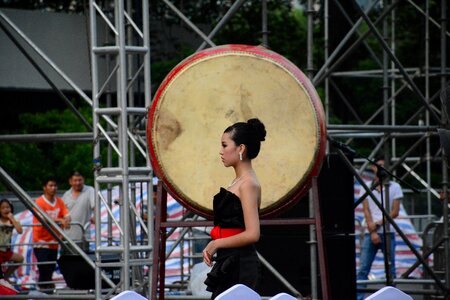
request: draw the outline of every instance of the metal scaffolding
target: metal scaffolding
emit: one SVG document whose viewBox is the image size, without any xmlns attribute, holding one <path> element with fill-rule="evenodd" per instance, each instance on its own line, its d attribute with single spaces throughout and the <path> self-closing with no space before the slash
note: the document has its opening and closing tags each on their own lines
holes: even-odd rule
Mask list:
<svg viewBox="0 0 450 300">
<path fill-rule="evenodd" d="M 421 9 L 413 0 L 406 2 L 424 18 L 425 27 L 424 32 L 424 62 L 418 62 L 418 66 L 413 68 L 405 68 L 396 54 L 396 8 L 401 1 L 383 1 L 381 6 L 377 1 L 368 1 L 366 12 L 357 4 L 359 18 L 354 24 L 339 1 L 324 0 L 325 33 L 325 62 L 313 78 L 315 86 L 325 84 L 325 109 L 329 118 L 332 100 L 344 104 L 353 115 L 355 122 L 362 125 L 332 125 L 327 118 L 329 137 L 344 138 L 348 144 L 359 139 L 371 139 L 375 144 L 369 158 L 373 159 L 377 154 L 383 154 L 388 169 L 395 173 L 407 170 L 402 179 L 409 176 L 418 182 L 427 197 L 427 215 L 432 216 L 432 202 L 440 195 L 436 192 L 437 186 L 431 182 L 432 165 L 442 167 L 442 188 L 444 195 L 442 202 L 443 234 L 440 245 L 444 248 L 444 253 L 448 255 L 448 213 L 447 190 L 447 168 L 443 163 L 443 154 L 433 141 L 436 137 L 436 129 L 445 126 L 445 122 L 442 118 L 441 107 L 435 104 L 441 90 L 445 89 L 448 84 L 446 77 L 449 73 L 446 63 L 446 46 L 449 35 L 447 30 L 446 1 L 441 1 L 441 24 L 437 23 L 429 13 L 429 1 L 425 1 L 425 8 Z M 337 79 L 342 77 L 351 78 L 377 78 L 382 80 L 380 99 L 380 106 L 368 120 L 362 120 L 349 100 L 341 91 Z M 399 227 L 395 229 L 418 259 L 414 267 L 422 266 L 429 277 L 433 279 L 433 293 L 448 300 L 449 294 L 449 272 L 448 259 L 443 264 L 443 274 L 439 274 L 424 261 L 425 254 L 418 253 L 403 234 Z M 329 50 L 329 29 L 332 25 L 329 21 L 329 4 L 334 4 L 352 27 L 331 54 Z M 358 46 L 364 46 L 369 56 L 379 66 L 379 70 L 352 70 L 338 71 L 339 66 L 345 61 L 349 59 Z M 405 89 L 413 92 L 417 112 L 404 124 L 399 124 L 397 120 L 396 99 Z M 430 65 L 430 30 L 440 30 L 441 46 L 440 52 L 441 62 L 439 67 Z M 356 160 L 362 166 L 354 171 L 355 178 L 364 186 L 360 175 L 368 163 L 364 157 Z M 378 54 L 365 42 L 369 36 L 375 39 L 384 52 Z M 422 290 L 419 281 L 409 280 L 410 284 L 419 284 L 409 293 L 422 294 L 429 294 L 431 290 Z M 368 14 L 377 6 L 381 9 L 376 20 L 372 21 Z M 388 276 L 387 281 L 390 284 L 398 283 L 408 277 L 412 269 L 402 275 L 402 280 L 394 280 Z M 430 81 L 440 81 L 440 90 L 436 92 L 430 90 Z M 423 156 L 417 156 L 416 148 L 425 145 L 426 150 Z M 358 32 L 361 22 L 369 29 L 363 33 Z M 420 176 L 416 170 L 423 165 L 426 171 Z M 376 115 L 381 115 L 382 124 L 375 124 Z M 399 145 L 406 145 L 406 151 L 402 153 L 397 149 Z M 330 89 L 334 89 L 336 97 L 330 100 Z M 356 203 L 360 203 L 371 191 L 367 191 Z M 423 81 L 424 89 L 419 89 L 418 80 Z M 419 120 L 420 112 L 425 115 L 424 120 Z M 357 40 L 350 44 L 350 37 L 354 37 Z M 337 150 L 343 159 L 342 150 Z M 395 221 L 389 221 L 396 227 Z M 382 59 L 377 59 L 380 54 Z"/>
<path fill-rule="evenodd" d="M 143 267 L 151 267 L 151 261 L 153 222 L 145 222 L 136 207 L 136 183 L 146 183 L 147 195 L 148 219 L 152 220 L 151 200 L 152 186 L 152 173 L 145 149 L 146 145 L 143 138 L 135 132 L 143 122 L 151 100 L 149 17 L 148 1 L 141 1 L 139 6 L 133 1 L 115 0 L 108 5 L 98 4 L 96 0 L 89 2 L 91 54 L 94 154 L 96 202 L 97 208 L 105 206 L 110 213 L 113 205 L 111 197 L 104 197 L 101 192 L 105 188 L 110 192 L 113 185 L 119 185 L 119 197 L 116 201 L 120 208 L 120 216 L 117 220 L 112 213 L 108 214 L 108 243 L 102 240 L 101 210 L 95 210 L 96 239 L 96 299 L 106 298 L 114 292 L 134 289 L 149 295 L 150 291 L 149 279 Z M 106 296 L 102 294 L 101 270 L 110 267 L 119 267 L 121 271 L 120 281 Z M 119 228 L 120 238 L 115 244 L 112 240 L 112 221 Z M 114 263 L 102 261 L 103 255 L 118 255 L 118 260 Z M 147 239 L 139 239 L 136 233 L 138 223 L 146 233 Z M 98 34 L 102 25 L 107 28 L 106 41 L 101 41 Z M 139 154 L 144 158 L 145 166 L 137 166 L 136 161 Z M 144 95 L 144 101 L 140 103 L 134 97 L 138 91 Z M 108 156 L 106 160 L 102 159 L 102 149 L 107 150 Z M 101 77 L 101 65 L 106 71 L 105 79 Z M 117 134 L 114 138 L 109 134 L 111 130 Z M 140 11 L 142 23 L 137 22 Z M 100 137 L 106 138 L 106 142 L 101 142 Z M 139 84 L 143 84 L 143 89 L 139 90 Z"/>
<path fill-rule="evenodd" d="M 444 274 L 437 275 L 424 259 L 431 253 L 420 253 L 409 244 L 417 259 L 415 267 L 422 265 L 431 279 L 426 282 L 428 289 L 416 288 L 409 292 L 417 294 L 434 294 L 449 300 L 450 283 L 448 225 L 448 176 L 442 151 L 436 145 L 436 128 L 446 128 L 448 123 L 438 103 L 440 92 L 448 86 L 447 47 L 449 38 L 446 0 L 440 0 L 440 16 L 430 16 L 429 0 L 422 3 L 423 7 L 411 0 L 403 1 L 424 18 L 424 61 L 418 61 L 416 66 L 405 67 L 396 53 L 396 13 L 400 0 L 370 1 L 364 11 L 354 0 L 360 17 L 354 22 L 338 0 L 308 1 L 305 11 L 307 15 L 307 73 L 316 87 L 323 87 L 327 127 L 329 138 L 344 139 L 348 145 L 354 141 L 371 140 L 374 144 L 370 159 L 383 152 L 387 168 L 393 172 L 403 173 L 402 178 L 411 176 L 421 187 L 427 202 L 427 216 L 432 215 L 431 204 L 437 200 L 439 187 L 432 181 L 432 170 L 441 165 L 443 233 L 438 245 L 432 245 L 432 250 L 441 244 L 444 252 Z M 0 11 L 0 24 L 3 31 L 16 33 L 64 79 L 93 109 L 92 133 L 68 134 L 14 135 L 0 136 L 2 142 L 94 141 L 96 207 L 105 206 L 109 212 L 114 203 L 111 194 L 112 185 L 120 185 L 120 219 L 109 214 L 106 229 L 101 226 L 100 208 L 95 212 L 96 232 L 107 231 L 108 241 L 102 240 L 100 234 L 96 234 L 96 299 L 106 298 L 119 291 L 133 289 L 152 297 L 152 271 L 145 273 L 144 266 L 152 269 L 153 222 L 144 221 L 138 213 L 134 202 L 137 183 L 146 182 L 147 194 L 148 220 L 153 220 L 152 183 L 152 175 L 142 126 L 151 101 L 149 4 L 147 0 L 137 1 L 125 0 L 97 1 L 89 0 L 92 85 L 92 99 L 79 89 L 55 64 Z M 343 93 L 337 79 L 344 78 L 375 78 L 382 81 L 379 105 L 370 117 L 364 120 L 352 105 L 353 101 Z M 169 0 L 162 1 L 195 33 L 204 40 L 197 50 L 215 45 L 212 39 L 235 14 L 246 1 L 236 0 L 209 34 L 203 32 Z M 350 30 L 333 50 L 330 45 L 330 29 L 333 25 L 329 10 L 332 4 L 349 23 Z M 380 68 L 375 70 L 340 70 L 339 68 L 360 47 L 365 47 L 369 58 L 374 60 Z M 397 97 L 407 91 L 414 94 L 412 102 L 416 104 L 416 111 L 403 125 L 397 122 Z M 314 69 L 314 21 L 323 22 L 324 63 Z M 354 117 L 354 125 L 329 124 L 334 103 L 342 103 Z M 121 281 L 106 293 L 102 293 L 102 268 L 117 267 L 121 269 Z M 430 64 L 430 32 L 438 30 L 440 37 L 440 66 Z M 270 29 L 267 22 L 267 1 L 262 1 L 262 38 L 264 46 L 270 45 Z M 363 182 L 360 176 L 367 165 L 366 159 L 356 159 L 358 167 L 349 165 L 358 181 Z M 313 297 L 317 299 L 317 267 L 313 262 L 311 268 Z M 406 279 L 409 274 L 403 274 L 401 279 L 394 279 L 391 283 L 416 283 L 420 285 L 425 281 Z M 148 238 L 139 240 L 135 233 L 136 224 L 141 224 Z M 104 255 L 118 255 L 119 261 L 112 263 L 101 262 Z M 120 241 L 111 239 L 113 224 L 120 229 Z M 382 50 L 377 53 L 367 42 L 369 38 L 373 38 Z M 107 30 L 106 40 L 100 41 L 99 29 Z M 420 146 L 425 146 L 426 152 L 420 157 L 415 150 Z M 370 16 L 376 6 L 380 10 L 374 21 Z M 431 90 L 431 83 L 440 85 L 439 91 Z M 323 12 L 321 19 L 316 16 L 318 5 Z M 399 152 L 399 145 L 406 145 L 407 152 Z M 407 238 L 397 226 L 397 230 L 408 245 Z M 138 101 L 135 95 L 143 95 L 144 100 Z M 425 169 L 421 176 L 417 170 L 420 167 Z M 382 123 L 374 123 L 380 114 Z M 105 197 L 100 191 L 105 189 L 109 191 Z M 361 33 L 362 24 L 368 29 Z M 310 251 L 316 252 L 313 242 Z M 315 230 L 311 224 L 311 237 Z"/>
</svg>

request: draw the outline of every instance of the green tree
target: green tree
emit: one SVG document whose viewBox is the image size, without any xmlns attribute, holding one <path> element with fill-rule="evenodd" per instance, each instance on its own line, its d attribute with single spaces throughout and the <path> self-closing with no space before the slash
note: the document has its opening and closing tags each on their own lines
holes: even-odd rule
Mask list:
<svg viewBox="0 0 450 300">
<path fill-rule="evenodd" d="M 268 45 L 270 49 L 281 54 L 290 60 L 300 68 L 305 68 L 306 64 L 306 48 L 307 28 L 306 17 L 303 10 L 293 7 L 290 1 L 276 0 L 267 2 L 268 8 L 267 16 L 268 24 Z M 262 43 L 262 10 L 261 1 L 247 1 L 239 10 L 234 17 L 230 19 L 214 40 L 218 44 L 243 44 L 258 45 Z"/>
<path fill-rule="evenodd" d="M 59 181 L 60 189 L 64 189 L 68 187 L 67 179 L 72 171 L 77 170 L 84 174 L 88 184 L 92 184 L 92 145 L 88 143 L 62 142 L 45 142 L 41 143 L 0 143 L 0 165 L 26 190 L 41 190 L 41 181 L 48 176 L 53 176 Z M 20 116 L 20 126 L 22 134 L 53 133 L 86 132 L 85 128 L 71 111 L 67 109 L 62 111 L 55 110 L 51 110 L 44 113 L 35 114 L 27 113 Z M 91 109 L 86 107 L 80 109 L 81 113 L 89 120 L 91 119 Z"/>
</svg>

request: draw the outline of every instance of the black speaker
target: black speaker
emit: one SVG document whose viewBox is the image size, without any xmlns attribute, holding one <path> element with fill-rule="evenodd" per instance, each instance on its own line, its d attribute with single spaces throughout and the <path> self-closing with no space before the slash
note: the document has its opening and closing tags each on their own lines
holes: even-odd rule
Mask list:
<svg viewBox="0 0 450 300">
<path fill-rule="evenodd" d="M 58 261 L 58 265 L 64 278 L 68 287 L 75 289 L 82 290 L 95 289 L 95 270 L 79 255 L 66 254 L 59 257 Z M 107 277 L 116 284 L 120 282 L 121 270 L 117 267 L 107 267 L 102 269 Z M 119 262 L 120 256 L 118 255 L 102 255 L 102 262 Z M 106 288 L 110 286 L 104 280 L 101 287 Z M 95 260 L 95 255 L 89 253 L 89 256 L 94 263 Z"/>
<path fill-rule="evenodd" d="M 354 181 L 352 172 L 346 166 L 345 162 L 336 154 L 333 153 L 328 155 L 323 163 L 318 182 L 319 190 L 319 199 L 323 228 L 326 257 L 327 257 L 331 299 L 356 299 L 356 272 L 354 231 L 355 227 L 354 204 Z"/>
<path fill-rule="evenodd" d="M 318 180 L 320 208 L 322 217 L 323 228 L 325 234 L 333 234 L 354 233 L 354 182 L 352 173 L 338 155 L 331 153 L 324 160 Z"/>
<path fill-rule="evenodd" d="M 355 255 L 354 228 L 354 212 L 353 175 L 337 155 L 331 154 L 325 158 L 318 180 L 319 197 L 324 238 L 324 245 L 327 258 L 331 299 L 356 299 Z M 311 264 L 308 226 L 284 226 L 261 226 L 261 239 L 257 245 L 257 249 L 266 260 L 304 296 L 311 295 L 311 283 L 310 268 Z M 258 293 L 265 296 L 272 296 L 281 292 L 288 292 L 285 286 L 267 269 L 262 268 L 262 278 Z M 309 216 L 309 206 L 308 197 L 303 197 L 297 204 L 276 218 L 304 218 Z M 316 279 L 320 282 L 320 278 Z"/>
</svg>

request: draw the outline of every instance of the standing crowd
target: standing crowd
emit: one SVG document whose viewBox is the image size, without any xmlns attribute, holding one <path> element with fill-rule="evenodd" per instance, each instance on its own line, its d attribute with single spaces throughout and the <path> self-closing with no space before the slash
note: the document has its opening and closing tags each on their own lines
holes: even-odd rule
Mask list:
<svg viewBox="0 0 450 300">
<path fill-rule="evenodd" d="M 65 192 L 62 198 L 57 197 L 57 180 L 51 177 L 47 178 L 42 182 L 43 194 L 34 201 L 38 208 L 35 212 L 45 220 L 43 213 L 64 230 L 66 235 L 79 246 L 83 248 L 85 239 L 85 226 L 89 225 L 93 220 L 93 214 L 95 202 L 95 193 L 93 187 L 85 185 L 83 175 L 78 172 L 73 172 L 69 178 L 70 189 Z M 55 288 L 52 280 L 52 276 L 55 269 L 59 246 L 57 239 L 60 235 L 49 231 L 50 226 L 46 221 L 43 225 L 35 215 L 33 215 L 32 232 L 33 253 L 36 258 L 39 276 L 38 279 L 38 285 L 40 290 L 51 289 Z M 0 264 L 7 262 L 13 262 L 13 266 L 8 267 L 4 273 L 0 267 L 0 278 L 8 281 L 11 274 L 17 268 L 17 264 L 22 263 L 24 259 L 22 255 L 11 251 L 11 238 L 14 228 L 20 235 L 22 232 L 22 226 L 14 217 L 13 213 L 14 209 L 12 203 L 5 198 L 0 201 Z M 64 251 L 72 252 L 68 245 Z"/>
</svg>

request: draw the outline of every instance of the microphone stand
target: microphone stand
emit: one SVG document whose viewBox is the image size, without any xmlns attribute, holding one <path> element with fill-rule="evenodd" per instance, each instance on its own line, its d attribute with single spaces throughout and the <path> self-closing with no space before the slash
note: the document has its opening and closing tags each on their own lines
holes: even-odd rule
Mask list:
<svg viewBox="0 0 450 300">
<path fill-rule="evenodd" d="M 386 279 L 386 286 L 393 286 L 393 280 L 391 272 L 392 265 L 391 267 L 390 263 L 390 248 L 391 240 L 388 241 L 386 226 L 385 219 L 385 212 L 386 211 L 382 210 L 382 231 L 384 242 L 384 249 L 383 253 Z M 384 201 L 384 193 L 383 186 L 385 174 L 382 168 L 384 168 L 375 162 L 375 164 L 377 167 L 377 175 L 378 181 L 375 186 L 380 186 L 380 201 L 382 207 L 386 207 Z M 387 198 L 388 202 L 389 204 L 389 200 Z"/>
</svg>

